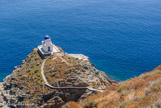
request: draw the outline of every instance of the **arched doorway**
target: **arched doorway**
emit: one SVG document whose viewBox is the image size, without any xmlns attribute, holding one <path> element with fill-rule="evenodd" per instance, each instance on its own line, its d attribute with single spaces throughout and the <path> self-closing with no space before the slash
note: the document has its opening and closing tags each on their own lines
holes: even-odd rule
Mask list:
<svg viewBox="0 0 161 108">
<path fill-rule="evenodd" d="M 48 47 L 48 51 L 50 52 L 50 47 Z"/>
</svg>

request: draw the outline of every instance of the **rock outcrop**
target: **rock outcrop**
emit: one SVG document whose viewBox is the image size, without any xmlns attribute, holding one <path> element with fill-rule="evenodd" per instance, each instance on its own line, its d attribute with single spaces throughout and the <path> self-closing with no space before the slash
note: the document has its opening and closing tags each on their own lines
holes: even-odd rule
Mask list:
<svg viewBox="0 0 161 108">
<path fill-rule="evenodd" d="M 41 65 L 43 60 L 39 55 L 37 52 L 37 49 L 33 49 L 33 51 L 28 55 L 26 59 L 22 61 L 22 65 L 18 66 L 16 66 L 12 74 L 8 76 L 5 78 L 3 83 L 0 83 L 0 107 L 16 107 L 20 108 L 27 107 L 47 107 L 58 108 L 65 104 L 66 102 L 73 101 L 78 101 L 85 98 L 90 95 L 96 93 L 95 91 L 91 91 L 87 89 L 52 89 L 45 86 L 44 83 L 43 79 L 41 75 Z M 97 70 L 91 62 L 90 64 L 90 62 L 86 56 L 82 55 L 81 56 L 77 55 L 71 55 L 66 53 L 60 48 L 58 49 L 62 52 L 61 53 L 52 55 L 46 62 L 45 65 L 44 69 L 45 75 L 49 84 L 55 87 L 90 87 L 96 89 L 104 89 L 112 84 L 112 81 L 106 76 L 104 72 Z"/>
<path fill-rule="evenodd" d="M 138 77 L 135 77 L 126 81 L 121 82 L 117 84 L 114 84 L 108 87 L 107 88 L 104 92 L 95 94 L 84 99 L 82 99 L 78 102 L 70 102 L 63 106 L 63 108 L 68 108 L 66 107 L 73 108 L 161 108 L 161 65 L 160 65 L 152 71 L 143 74 Z"/>
</svg>

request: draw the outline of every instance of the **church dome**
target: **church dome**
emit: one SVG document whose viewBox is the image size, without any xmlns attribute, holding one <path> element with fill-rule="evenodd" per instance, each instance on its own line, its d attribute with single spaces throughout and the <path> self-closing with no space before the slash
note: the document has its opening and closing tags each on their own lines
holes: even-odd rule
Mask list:
<svg viewBox="0 0 161 108">
<path fill-rule="evenodd" d="M 50 36 L 46 35 L 44 38 L 44 40 L 50 39 Z"/>
</svg>

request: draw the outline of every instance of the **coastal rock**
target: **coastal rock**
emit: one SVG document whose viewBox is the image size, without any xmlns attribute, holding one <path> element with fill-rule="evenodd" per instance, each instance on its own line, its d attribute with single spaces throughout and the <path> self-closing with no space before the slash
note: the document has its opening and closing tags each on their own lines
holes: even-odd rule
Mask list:
<svg viewBox="0 0 161 108">
<path fill-rule="evenodd" d="M 39 55 L 37 52 L 37 49 L 33 49 L 32 51 L 22 63 L 23 64 L 15 68 L 11 75 L 7 76 L 4 80 L 3 84 L 0 85 L 1 86 L 3 86 L 3 92 L 1 92 L 0 97 L 0 103 L 5 103 L 11 107 L 22 107 L 30 105 L 33 105 L 37 107 L 44 107 L 46 108 L 51 107 L 58 108 L 62 106 L 64 104 L 69 101 L 77 101 L 95 93 L 97 93 L 93 91 L 89 91 L 87 88 L 75 89 L 76 88 L 70 89 L 52 89 L 48 87 L 45 86 L 41 75 L 41 65 L 43 61 L 43 60 Z M 49 57 L 45 64 L 44 70 L 46 79 L 47 79 L 49 84 L 55 87 L 88 87 L 96 89 L 104 89 L 112 84 L 112 83 L 109 79 L 104 73 L 104 72 L 97 70 L 91 62 L 90 64 L 89 58 L 83 55 L 75 55 L 68 54 L 62 51 L 58 54 L 55 54 Z"/>
<path fill-rule="evenodd" d="M 8 108 L 7 102 L 8 102 L 9 97 L 8 93 L 5 92 L 4 88 L 3 83 L 0 83 L 0 108 Z M 3 96 L 6 94 L 7 97 Z M 7 100 L 7 98 L 8 98 L 8 99 Z"/>
<path fill-rule="evenodd" d="M 71 101 L 65 104 L 62 108 L 86 108 L 161 108 L 161 65 L 150 72 L 147 72 L 137 77 L 132 78 L 128 80 L 117 83 L 115 81 L 111 81 L 114 83 L 111 86 L 107 87 L 105 91 L 100 93 L 97 93 L 91 96 L 89 95 L 88 97 L 89 92 L 84 93 L 81 97 L 82 99 L 77 102 L 75 102 Z"/>
</svg>

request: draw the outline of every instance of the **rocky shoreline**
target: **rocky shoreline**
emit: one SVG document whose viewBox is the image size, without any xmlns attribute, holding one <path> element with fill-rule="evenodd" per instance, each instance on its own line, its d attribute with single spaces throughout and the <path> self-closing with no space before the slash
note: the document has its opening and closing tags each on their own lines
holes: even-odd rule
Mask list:
<svg viewBox="0 0 161 108">
<path fill-rule="evenodd" d="M 4 104 L 3 95 L 2 96 L 3 89 L 3 85 L 1 81 L 0 84 L 0 106 L 1 108 Z"/>
<path fill-rule="evenodd" d="M 0 82 L 0 108 L 6 108 L 10 107 L 6 104 L 8 103 L 6 99 L 6 97 L 9 98 L 9 93 L 7 93 L 4 89 L 3 82 Z"/>
<path fill-rule="evenodd" d="M 78 101 L 85 98 L 90 95 L 95 94 L 96 92 L 88 90 L 89 89 L 51 89 L 43 85 L 43 81 L 40 68 L 42 63 L 42 59 L 37 52 L 37 49 L 33 49 L 31 53 L 28 55 L 26 59 L 22 61 L 22 65 L 18 66 L 16 66 L 11 75 L 7 76 L 4 80 L 4 82 L 0 83 L 0 107 L 5 108 L 11 107 L 16 108 L 23 108 L 27 106 L 31 105 L 31 107 L 50 107 L 59 108 L 67 102 L 72 101 Z M 104 89 L 109 86 L 113 83 L 105 74 L 105 73 L 96 69 L 86 56 L 82 55 L 72 55 L 65 53 L 62 49 L 58 48 L 61 50 L 61 53 L 57 55 L 52 55 L 49 59 L 45 65 L 45 74 L 47 78 L 47 79 L 52 86 L 65 87 L 71 86 L 74 87 L 90 87 L 98 89 Z"/>
</svg>

